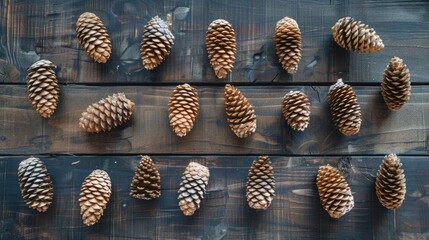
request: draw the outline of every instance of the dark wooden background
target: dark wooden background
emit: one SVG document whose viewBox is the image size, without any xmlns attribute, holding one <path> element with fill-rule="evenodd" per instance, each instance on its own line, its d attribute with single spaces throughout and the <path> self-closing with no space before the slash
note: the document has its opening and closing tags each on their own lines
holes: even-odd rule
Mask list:
<svg viewBox="0 0 429 240">
<path fill-rule="evenodd" d="M 111 0 L 2 0 L 0 6 L 0 239 L 429 239 L 429 76 L 429 1 L 312 0 L 140 0 L 127 1 Z M 109 133 L 93 135 L 78 130 L 79 115 L 89 104 L 116 92 L 123 92 L 136 103 L 134 116 L 129 123 Z M 42 119 L 33 109 L 27 98 L 25 79 L 27 68 L 38 59 L 48 59 L 56 64 L 61 90 L 59 107 L 51 119 Z M 39 157 L 45 162 L 53 179 L 55 189 L 54 204 L 43 214 L 27 208 L 21 197 L 16 172 L 20 161 L 32 155 Z M 315 182 L 318 166 L 328 163 L 340 167 L 349 182 L 355 198 L 355 208 L 339 220 L 331 219 L 320 205 Z M 207 58 L 204 39 L 207 27 L 211 21 L 218 18 L 228 19 L 236 29 L 238 50 L 234 72 L 225 80 L 217 80 Z M 342 137 L 332 123 L 326 101 L 328 87 L 340 78 L 354 87 L 362 108 L 363 122 L 361 131 L 353 137 Z M 78 196 L 83 179 L 95 168 L 105 169 L 112 177 L 113 191 L 112 198 L 101 221 L 93 227 L 84 227 L 79 214 Z M 171 16 L 175 43 L 171 55 L 159 68 L 150 72 L 143 69 L 139 58 L 139 47 L 144 24 L 156 14 L 165 19 Z M 395 211 L 386 210 L 378 203 L 374 190 L 375 175 L 384 155 L 392 152 L 400 155 L 407 179 L 407 195 L 402 207 Z M 350 53 L 339 48 L 332 40 L 330 28 L 340 17 L 351 16 L 374 27 L 386 46 L 382 52 L 371 54 Z M 248 170 L 253 160 L 263 153 L 272 157 L 277 183 L 276 196 L 269 210 L 257 212 L 247 207 L 244 188 Z M 113 54 L 106 65 L 93 63 L 79 45 L 75 35 L 75 23 L 79 15 L 86 11 L 93 11 L 102 19 L 109 31 L 113 44 Z M 194 130 L 184 138 L 178 138 L 169 127 L 166 103 L 175 85 L 186 82 L 194 86 L 199 93 L 201 109 Z M 254 135 L 244 140 L 236 138 L 227 125 L 223 105 L 223 87 L 227 81 L 238 86 L 254 106 L 259 127 Z M 380 84 L 383 70 L 392 56 L 402 57 L 411 70 L 412 96 L 408 104 L 398 112 L 388 112 L 380 95 Z M 289 75 L 278 65 L 272 38 L 276 22 L 286 15 L 298 20 L 303 36 L 303 56 L 297 74 Z M 200 210 L 192 217 L 184 217 L 178 207 L 177 190 L 183 170 L 190 160 L 202 163 L 210 168 L 211 176 L 207 195 Z M 136 200 L 128 196 L 130 182 L 141 154 L 150 154 L 162 175 L 162 197 L 153 201 Z M 311 123 L 304 132 L 296 132 L 288 127 L 281 114 L 281 98 L 290 90 L 302 90 L 309 96 L 312 106 Z"/>
</svg>

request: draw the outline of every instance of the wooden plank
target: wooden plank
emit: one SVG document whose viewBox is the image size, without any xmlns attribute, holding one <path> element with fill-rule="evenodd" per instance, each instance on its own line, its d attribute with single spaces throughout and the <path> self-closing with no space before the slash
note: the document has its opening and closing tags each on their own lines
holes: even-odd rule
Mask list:
<svg viewBox="0 0 429 240">
<path fill-rule="evenodd" d="M 249 166 L 256 156 L 235 157 L 227 156 L 152 156 L 161 174 L 162 188 L 162 195 L 158 200 L 148 201 L 134 199 L 128 196 L 130 182 L 140 156 L 42 156 L 54 182 L 54 203 L 46 213 L 38 213 L 28 208 L 21 199 L 16 173 L 19 162 L 27 157 L 13 157 L 5 156 L 0 158 L 0 178 L 1 206 L 0 239 L 7 239 L 201 239 L 291 239 L 423 239 L 429 237 L 429 230 L 427 210 L 429 206 L 429 180 L 426 176 L 429 169 L 428 157 L 401 157 L 407 181 L 407 195 L 402 207 L 394 211 L 387 210 L 379 204 L 374 189 L 374 181 L 382 156 L 370 157 L 359 156 L 346 158 L 334 157 L 272 157 L 276 181 L 276 195 L 269 209 L 265 211 L 255 211 L 247 207 L 244 189 Z M 318 167 L 325 164 L 329 164 L 341 167 L 351 187 L 355 201 L 355 208 L 339 220 L 331 219 L 320 204 L 315 183 Z M 79 212 L 78 196 L 82 180 L 95 168 L 104 169 L 111 175 L 113 189 L 112 198 L 100 222 L 92 227 L 83 226 Z M 211 175 L 209 181 L 208 192 L 200 210 L 192 217 L 184 217 L 178 207 L 177 192 L 181 174 L 190 160 L 199 162 L 209 167 Z"/>
<path fill-rule="evenodd" d="M 426 73 L 426 57 L 429 53 L 429 26 L 427 22 L 427 12 L 429 8 L 429 1 L 402 1 L 398 0 L 384 1 L 350 1 L 278 0 L 256 1 L 193 0 L 180 2 L 171 0 L 159 1 L 134 1 L 100 0 L 96 1 L 44 0 L 43 2 L 13 1 L 3 1 L 0 6 L 0 58 L 16 66 L 9 74 L 19 70 L 22 76 L 2 80 L 9 83 L 24 82 L 27 68 L 35 61 L 41 58 L 49 59 L 58 65 L 57 73 L 61 82 L 68 83 L 169 82 L 222 82 L 226 81 L 243 82 L 331 82 L 340 76 L 351 82 L 380 82 L 382 73 L 390 58 L 394 55 L 402 57 L 411 70 L 413 82 L 429 82 Z M 210 22 L 218 18 L 224 18 L 231 22 L 236 29 L 238 49 L 236 65 L 232 74 L 227 80 L 217 80 L 210 67 L 205 48 L 205 33 Z M 173 32 L 176 37 L 174 47 L 170 56 L 158 69 L 150 72 L 142 69 L 139 53 L 139 47 L 144 24 L 156 14 L 165 19 L 169 14 L 173 16 Z M 386 45 L 385 50 L 374 54 L 349 53 L 340 48 L 333 42 L 330 29 L 338 19 L 345 16 L 351 16 L 368 24 L 380 34 Z M 113 42 L 113 54 L 108 64 L 102 65 L 91 62 L 79 45 L 75 35 L 75 23 L 79 15 L 85 11 L 92 11 L 99 15 L 108 29 Z M 286 73 L 278 63 L 272 38 L 276 22 L 284 16 L 291 16 L 299 22 L 303 37 L 303 51 L 298 73 L 292 76 Z M 186 14 L 176 7 L 188 7 L 190 11 Z"/>
<path fill-rule="evenodd" d="M 169 125 L 167 109 L 167 105 L 173 86 L 155 87 L 129 86 L 125 87 L 61 86 L 60 103 L 56 113 L 49 119 L 43 119 L 34 111 L 27 98 L 26 87 L 5 85 L 0 90 L 0 123 L 1 129 L 0 142 L 0 154 L 15 154 L 63 153 L 78 154 L 135 153 L 162 154 L 166 153 L 187 154 L 294 154 L 302 155 L 336 154 L 384 154 L 392 152 L 408 154 L 428 155 L 429 103 L 428 86 L 413 86 L 411 100 L 399 112 L 389 112 L 382 99 L 379 87 L 354 87 L 361 105 L 363 122 L 361 130 L 357 135 L 349 137 L 342 136 L 334 127 L 326 100 L 328 87 L 319 87 L 303 86 L 299 87 L 277 86 L 263 87 L 243 86 L 239 87 L 254 107 L 257 118 L 257 129 L 255 134 L 247 139 L 238 139 L 228 127 L 224 110 L 223 87 L 196 87 L 200 97 L 201 109 L 194 128 L 188 136 L 180 138 L 173 133 Z M 115 92 L 124 92 L 136 105 L 133 119 L 124 126 L 105 134 L 88 134 L 77 128 L 81 112 L 90 104 Z M 303 132 L 292 131 L 284 120 L 281 111 L 282 96 L 290 90 L 302 90 L 307 94 L 312 104 L 312 112 L 309 127 Z"/>
</svg>

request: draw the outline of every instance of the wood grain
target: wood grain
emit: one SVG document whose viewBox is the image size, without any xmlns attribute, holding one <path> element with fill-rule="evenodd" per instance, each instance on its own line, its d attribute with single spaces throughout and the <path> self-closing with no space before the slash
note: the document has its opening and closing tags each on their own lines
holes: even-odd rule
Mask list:
<svg viewBox="0 0 429 240">
<path fill-rule="evenodd" d="M 314 83 L 331 82 L 341 77 L 350 82 L 379 82 L 382 78 L 382 73 L 390 58 L 395 55 L 401 57 L 411 70 L 412 81 L 428 83 L 426 58 L 429 54 L 429 26 L 428 21 L 429 1 L 381 1 L 369 0 L 365 1 L 309 0 L 277 0 L 257 1 L 237 0 L 233 2 L 222 0 L 195 0 L 185 1 L 169 0 L 131 1 L 113 0 L 99 1 L 65 0 L 21 1 L 2 1 L 0 12 L 0 58 L 15 66 L 11 71 L 19 71 L 22 76 L 2 80 L 8 83 L 23 83 L 26 75 L 25 71 L 32 63 L 41 58 L 50 60 L 58 65 L 57 72 L 61 83 L 108 83 L 209 82 L 308 82 Z M 233 73 L 225 80 L 218 80 L 210 67 L 205 48 L 205 33 L 210 22 L 218 18 L 224 18 L 231 22 L 237 32 L 237 59 Z M 172 53 L 162 65 L 154 71 L 143 70 L 139 54 L 141 37 L 145 23 L 156 14 L 165 19 L 170 15 L 173 20 L 172 30 L 176 38 Z M 382 51 L 374 54 L 362 54 L 346 52 L 333 42 L 330 29 L 338 19 L 349 15 L 375 28 L 387 47 Z M 101 18 L 108 29 L 113 43 L 113 53 L 108 63 L 104 65 L 93 63 L 80 46 L 75 35 L 75 23 L 79 15 L 85 11 L 93 11 Z M 276 57 L 272 38 L 276 22 L 285 16 L 289 16 L 297 20 L 302 32 L 303 40 L 302 60 L 297 75 L 288 75 L 281 67 Z"/>
<path fill-rule="evenodd" d="M 138 200 L 129 197 L 129 185 L 140 157 L 136 155 L 126 156 L 42 156 L 52 177 L 54 185 L 54 202 L 46 213 L 41 214 L 29 209 L 21 199 L 16 173 L 19 162 L 27 157 L 0 157 L 0 178 L 2 182 L 0 186 L 2 209 L 0 213 L 0 239 L 214 239 L 313 239 L 423 239 L 429 235 L 429 230 L 427 210 L 429 206 L 429 180 L 426 176 L 429 166 L 425 157 L 401 157 L 407 181 L 407 190 L 406 199 L 401 207 L 395 211 L 384 209 L 378 202 L 374 188 L 374 179 L 383 156 L 371 157 L 322 157 L 318 158 L 300 157 L 271 157 L 273 164 L 276 181 L 276 195 L 271 206 L 265 211 L 255 211 L 247 207 L 244 188 L 248 170 L 252 162 L 257 156 L 234 157 L 200 156 L 151 156 L 161 173 L 162 194 L 159 199 L 151 201 Z M 315 184 L 318 167 L 325 164 L 329 164 L 340 167 L 351 187 L 355 200 L 355 208 L 339 220 L 331 219 L 321 206 Z M 79 212 L 78 196 L 82 180 L 96 167 L 107 171 L 111 177 L 113 190 L 112 197 L 100 222 L 92 227 L 83 226 Z M 203 201 L 201 209 L 192 217 L 183 216 L 178 206 L 177 197 L 178 182 L 187 163 L 192 160 L 208 166 L 211 174 L 206 197 Z"/>
<path fill-rule="evenodd" d="M 196 87 L 200 100 L 200 111 L 193 130 L 184 138 L 177 137 L 169 126 L 167 107 L 167 102 L 174 87 L 149 87 L 131 86 L 113 87 L 61 86 L 59 107 L 50 119 L 42 119 L 34 110 L 28 101 L 25 87 L 4 85 L 0 90 L 0 122 L 1 130 L 0 141 L 2 154 L 48 154 L 53 153 L 84 154 L 133 153 L 161 154 L 165 153 L 188 154 L 296 154 L 300 155 L 339 154 L 386 154 L 392 152 L 410 154 L 428 154 L 427 140 L 428 136 L 429 103 L 428 86 L 413 86 L 411 100 L 399 112 L 389 112 L 382 99 L 379 87 L 354 87 L 361 105 L 363 117 L 362 128 L 357 135 L 350 137 L 342 136 L 336 129 L 331 120 L 330 112 L 326 102 L 328 87 L 296 87 L 276 86 L 266 87 L 238 86 L 254 107 L 257 118 L 257 129 L 255 134 L 246 139 L 238 139 L 227 126 L 224 110 L 223 87 Z M 78 128 L 78 118 L 88 105 L 116 92 L 124 92 L 128 98 L 136 103 L 134 114 L 130 122 L 108 133 L 88 134 Z M 309 127 L 303 132 L 293 131 L 284 120 L 281 111 L 282 96 L 291 90 L 302 90 L 307 94 L 311 102 L 312 111 Z"/>
</svg>

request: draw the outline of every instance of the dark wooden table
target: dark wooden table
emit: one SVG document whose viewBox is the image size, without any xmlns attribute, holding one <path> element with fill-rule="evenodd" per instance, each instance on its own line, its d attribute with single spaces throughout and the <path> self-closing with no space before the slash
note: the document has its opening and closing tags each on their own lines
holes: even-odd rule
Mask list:
<svg viewBox="0 0 429 240">
<path fill-rule="evenodd" d="M 429 62 L 429 1 L 324 0 L 234 0 L 147 0 L 143 1 L 85 0 L 5 0 L 0 3 L 0 239 L 429 239 Z M 80 114 L 89 104 L 116 92 L 123 92 L 137 104 L 131 122 L 111 132 L 94 135 L 84 133 L 77 127 Z M 27 98 L 25 78 L 27 68 L 38 59 L 48 59 L 56 64 L 61 90 L 59 107 L 51 119 L 42 119 L 33 109 Z M 27 207 L 21 197 L 16 172 L 20 161 L 32 155 L 39 157 L 45 162 L 53 179 L 55 190 L 54 202 L 47 212 L 41 214 Z M 237 59 L 233 73 L 225 80 L 217 80 L 210 66 L 205 48 L 205 32 L 210 22 L 218 18 L 228 19 L 236 29 L 238 48 Z M 339 220 L 331 219 L 320 204 L 315 182 L 318 167 L 328 163 L 341 168 L 350 184 L 355 200 L 355 208 Z M 326 101 L 328 87 L 340 78 L 354 87 L 362 108 L 363 122 L 361 131 L 353 137 L 344 137 L 334 128 Z M 138 52 L 144 24 L 155 15 L 172 17 L 175 45 L 169 58 L 154 71 L 143 70 Z M 78 196 L 83 179 L 95 168 L 105 169 L 112 177 L 113 191 L 112 198 L 101 221 L 92 227 L 83 226 L 79 212 Z M 397 153 L 403 163 L 407 180 L 406 200 L 397 211 L 387 210 L 378 203 L 374 188 L 375 176 L 384 154 Z M 383 51 L 372 54 L 349 53 L 333 43 L 330 27 L 343 16 L 351 16 L 368 24 L 381 36 L 386 47 Z M 194 130 L 185 138 L 177 138 L 168 125 L 167 104 L 170 94 L 176 85 L 185 82 L 195 86 L 200 96 L 201 109 Z M 244 188 L 250 163 L 264 153 L 272 158 L 277 184 L 276 197 L 267 211 L 255 211 L 247 207 Z M 79 15 L 86 11 L 94 12 L 102 19 L 109 31 L 113 44 L 113 52 L 108 64 L 94 64 L 79 45 L 75 33 L 75 23 Z M 223 104 L 223 87 L 228 81 L 238 86 L 253 105 L 258 119 L 258 128 L 254 135 L 244 140 L 236 138 L 227 125 Z M 398 112 L 389 112 L 379 94 L 383 70 L 392 56 L 402 57 L 411 70 L 412 96 L 408 104 Z M 272 38 L 276 22 L 286 15 L 298 20 L 303 36 L 302 60 L 296 75 L 290 75 L 281 69 L 276 57 Z M 192 217 L 183 216 L 178 206 L 177 191 L 182 172 L 191 159 L 210 167 L 211 176 L 206 197 L 200 210 Z M 129 185 L 141 153 L 150 155 L 158 167 L 162 177 L 162 197 L 151 202 L 129 198 Z M 284 121 L 280 109 L 282 97 L 290 90 L 303 90 L 309 97 L 313 106 L 310 125 L 304 132 L 294 132 Z"/>
</svg>

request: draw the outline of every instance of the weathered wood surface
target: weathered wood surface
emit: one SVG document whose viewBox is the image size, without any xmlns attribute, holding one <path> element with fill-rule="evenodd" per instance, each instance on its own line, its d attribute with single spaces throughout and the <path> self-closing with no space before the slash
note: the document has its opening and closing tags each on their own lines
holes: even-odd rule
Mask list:
<svg viewBox="0 0 429 240">
<path fill-rule="evenodd" d="M 174 86 L 168 87 L 138 87 L 132 86 L 112 87 L 62 86 L 59 107 L 50 119 L 43 119 L 35 112 L 27 98 L 25 86 L 12 86 L 4 85 L 0 90 L 0 120 L 1 132 L 0 153 L 7 154 L 69 153 L 74 154 L 140 153 L 155 154 L 286 154 L 308 155 L 329 154 L 386 154 L 391 152 L 418 155 L 428 155 L 429 103 L 429 86 L 414 86 L 411 99 L 404 108 L 397 112 L 389 112 L 382 99 L 379 87 L 355 87 L 362 110 L 363 123 L 359 133 L 351 137 L 342 136 L 337 130 L 332 122 L 329 108 L 326 102 L 328 87 L 287 87 L 283 86 L 257 87 L 239 87 L 254 107 L 257 118 L 257 129 L 255 134 L 246 139 L 238 139 L 229 128 L 224 111 L 223 87 L 196 87 L 200 97 L 200 110 L 195 126 L 189 135 L 183 138 L 177 137 L 169 126 L 167 103 Z M 78 124 L 81 112 L 90 104 L 115 92 L 125 92 L 127 97 L 136 103 L 132 120 L 124 125 L 108 133 L 96 134 L 89 134 L 79 129 Z M 303 90 L 310 98 L 312 111 L 309 127 L 303 132 L 292 131 L 282 116 L 281 103 L 283 95 L 293 89 Z"/>
<path fill-rule="evenodd" d="M 325 157 L 321 158 L 297 157 L 272 157 L 276 181 L 276 195 L 270 208 L 265 211 L 255 211 L 247 207 L 244 189 L 249 166 L 257 156 L 234 157 L 198 156 L 152 156 L 162 176 L 162 195 L 158 200 L 148 201 L 134 199 L 129 196 L 129 185 L 140 156 L 135 155 L 130 156 L 59 156 L 43 157 L 54 183 L 54 202 L 46 213 L 38 213 L 28 208 L 21 199 L 16 173 L 19 162 L 26 157 L 0 157 L 0 164 L 0 187 L 2 206 L 0 226 L 0 239 L 18 239 L 427 239 L 429 235 L 428 213 L 429 197 L 428 159 L 424 157 L 401 157 L 407 180 L 407 195 L 402 207 L 394 211 L 387 210 L 378 203 L 374 188 L 375 176 L 382 157 Z M 338 165 L 343 171 L 351 187 L 355 201 L 355 208 L 339 220 L 331 219 L 320 204 L 315 183 L 318 167 L 325 164 Z M 82 180 L 95 168 L 105 169 L 111 176 L 113 189 L 112 198 L 100 222 L 92 227 L 85 227 L 80 219 L 78 197 Z M 187 163 L 192 160 L 208 166 L 211 174 L 206 197 L 203 201 L 201 209 L 192 217 L 183 216 L 178 206 L 177 197 L 177 190 L 181 175 Z"/>
<path fill-rule="evenodd" d="M 108 83 L 131 82 L 135 83 L 182 82 L 308 82 L 314 83 L 333 82 L 339 77 L 351 82 L 379 82 L 382 77 L 382 72 L 391 57 L 396 55 L 404 59 L 410 68 L 413 82 L 429 82 L 426 76 L 429 47 L 429 5 L 428 1 L 325 0 L 321 1 L 307 0 L 272 0 L 262 1 L 194 0 L 188 1 L 166 0 L 133 1 L 111 0 L 102 1 L 62 0 L 47 0 L 39 1 L 14 0 L 0 2 L 0 59 L 5 60 L 0 62 L 0 81 L 7 83 L 23 83 L 25 79 L 25 70 L 35 61 L 41 58 L 49 59 L 58 65 L 58 76 L 62 83 Z M 218 18 L 224 18 L 231 22 L 237 33 L 238 52 L 234 71 L 228 80 L 217 80 L 210 66 L 205 48 L 205 33 L 209 23 Z M 159 68 L 151 72 L 142 69 L 139 53 L 139 48 L 144 24 L 156 14 L 165 19 L 171 14 L 173 21 L 173 32 L 176 38 L 172 53 Z M 374 54 L 349 53 L 338 47 L 332 40 L 331 28 L 338 19 L 349 15 L 375 28 L 387 47 L 382 51 Z M 102 19 L 109 31 L 113 44 L 113 54 L 107 65 L 93 64 L 79 45 L 75 33 L 75 23 L 79 15 L 85 11 L 93 11 Z M 276 22 L 285 16 L 290 16 L 298 21 L 303 35 L 303 54 L 298 73 L 292 76 L 281 69 L 276 57 L 272 38 Z"/>
</svg>

